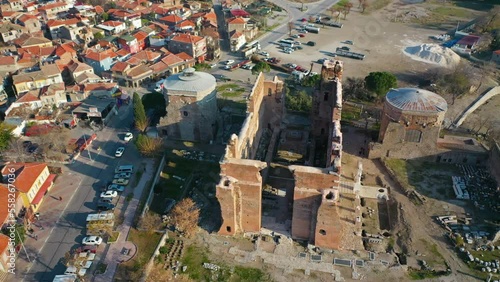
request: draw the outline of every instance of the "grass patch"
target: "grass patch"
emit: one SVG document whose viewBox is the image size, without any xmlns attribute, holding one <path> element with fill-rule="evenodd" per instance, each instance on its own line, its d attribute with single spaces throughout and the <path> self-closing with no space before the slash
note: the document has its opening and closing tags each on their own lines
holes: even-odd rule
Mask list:
<svg viewBox="0 0 500 282">
<path fill-rule="evenodd" d="M 95 274 L 101 274 L 105 273 L 105 272 L 107 268 L 107 264 L 103 263 L 99 263 L 96 268 Z"/>
<path fill-rule="evenodd" d="M 433 278 L 439 277 L 447 274 L 446 272 L 442 271 L 427 270 L 423 270 L 409 269 L 408 274 L 412 280 L 419 280 Z"/>
<path fill-rule="evenodd" d="M 360 118 L 360 108 L 359 108 L 349 105 L 344 104 L 342 109 L 341 118 L 342 116 L 342 121 L 346 122 L 359 120 Z"/>
<path fill-rule="evenodd" d="M 196 281 L 203 281 L 210 277 L 210 270 L 204 268 L 203 263 L 210 262 L 206 254 L 209 250 L 203 250 L 196 246 L 192 245 L 187 248 L 187 249 L 185 254 L 182 259 L 182 264 L 187 267 L 187 271 L 190 278 Z"/>
<path fill-rule="evenodd" d="M 421 242 L 425 245 L 427 253 L 425 260 L 428 264 L 429 266 L 434 267 L 439 266 L 446 265 L 446 262 L 444 258 L 437 248 L 437 245 L 429 242 L 424 239 L 420 239 Z"/>
<path fill-rule="evenodd" d="M 238 266 L 237 265 L 234 269 L 234 275 L 232 276 L 238 276 L 231 279 L 234 281 L 246 281 L 250 282 L 257 281 L 265 281 L 267 277 L 266 277 L 265 273 L 261 270 L 256 268 L 249 268 Z"/>
<path fill-rule="evenodd" d="M 350 0 L 341 0 L 335 4 L 334 7 L 337 8 L 341 8 L 345 6 L 346 4 L 350 2 Z"/>
<path fill-rule="evenodd" d="M 371 2 L 367 9 L 368 11 L 369 12 L 379 10 L 385 7 L 391 3 L 393 1 L 391 0 L 373 0 L 375 1 Z"/>
<path fill-rule="evenodd" d="M 273 24 L 273 25 L 268 27 L 265 29 L 267 33 L 268 32 L 273 31 L 275 29 L 279 26 L 280 26 L 280 23 L 275 23 L 277 24 Z"/>
<path fill-rule="evenodd" d="M 120 232 L 116 231 L 113 231 L 109 236 L 108 243 L 116 242 L 117 238 L 118 239 Z"/>
<path fill-rule="evenodd" d="M 229 84 L 225 84 L 217 87 L 217 91 L 219 92 L 228 90 L 229 89 L 236 88 L 240 87 L 236 84 L 232 83 L 227 83 Z"/>
<path fill-rule="evenodd" d="M 441 6 L 432 10 L 432 12 L 442 16 L 448 16 L 462 18 L 466 18 L 470 17 L 470 12 L 469 10 L 455 7 L 445 6 Z"/>
<path fill-rule="evenodd" d="M 470 253 L 475 257 L 477 257 L 484 261 L 492 261 L 499 260 L 500 258 L 500 250 L 495 249 L 494 251 L 477 251 L 470 249 Z"/>
<path fill-rule="evenodd" d="M 138 250 L 136 256 L 132 260 L 118 265 L 117 271 L 115 275 L 115 281 L 138 281 L 142 275 L 146 264 L 152 256 L 158 244 L 162 234 L 146 231 L 140 231 L 136 229 L 131 228 L 129 233 L 128 240 L 132 242 L 136 245 Z"/>
</svg>

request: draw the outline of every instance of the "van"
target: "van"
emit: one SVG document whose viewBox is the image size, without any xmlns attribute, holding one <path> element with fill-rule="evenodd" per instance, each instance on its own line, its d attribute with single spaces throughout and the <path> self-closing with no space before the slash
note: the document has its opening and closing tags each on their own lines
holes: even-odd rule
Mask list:
<svg viewBox="0 0 500 282">
<path fill-rule="evenodd" d="M 124 173 L 122 172 L 132 173 L 133 169 L 133 165 L 123 165 L 121 166 L 120 166 L 115 169 L 115 173 Z"/>
</svg>

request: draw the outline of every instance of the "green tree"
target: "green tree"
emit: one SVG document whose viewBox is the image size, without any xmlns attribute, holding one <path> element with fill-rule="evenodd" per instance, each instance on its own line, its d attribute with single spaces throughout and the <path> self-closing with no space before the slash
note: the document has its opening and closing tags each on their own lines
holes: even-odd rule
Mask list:
<svg viewBox="0 0 500 282">
<path fill-rule="evenodd" d="M 297 93 L 292 93 L 288 87 L 286 90 L 286 108 L 291 111 L 303 112 L 307 113 L 310 112 L 312 105 L 312 97 L 307 94 L 306 91 L 300 91 Z"/>
<path fill-rule="evenodd" d="M 319 86 L 321 80 L 321 76 L 318 74 L 317 74 L 310 76 L 311 75 L 306 76 L 301 82 L 302 85 L 308 87 L 315 87 Z"/>
<path fill-rule="evenodd" d="M 255 64 L 255 65 L 252 69 L 252 74 L 259 74 L 261 72 L 266 72 L 266 73 L 270 71 L 270 67 L 266 62 L 260 61 Z"/>
<path fill-rule="evenodd" d="M 103 21 L 107 21 L 109 18 L 109 14 L 105 12 L 100 15 L 100 16 Z"/>
<path fill-rule="evenodd" d="M 104 38 L 104 35 L 102 33 L 98 32 L 94 34 L 94 39 L 99 40 Z"/>
<path fill-rule="evenodd" d="M 393 74 L 386 72 L 372 72 L 365 78 L 366 88 L 371 91 L 376 93 L 379 97 L 383 97 L 391 88 L 397 87 L 397 78 Z"/>
<path fill-rule="evenodd" d="M 145 156 L 154 156 L 158 154 L 161 149 L 162 145 L 162 140 L 159 138 L 155 138 L 142 134 L 140 134 L 136 139 L 135 143 L 140 153 L 144 155 Z"/>
<path fill-rule="evenodd" d="M 0 151 L 3 151 L 9 148 L 10 145 L 12 140 L 13 140 L 12 127 L 2 122 L 1 124 L 0 122 Z"/>
<path fill-rule="evenodd" d="M 464 244 L 464 240 L 462 236 L 461 235 L 457 235 L 455 239 L 455 242 L 456 246 L 463 246 Z"/>
<path fill-rule="evenodd" d="M 143 132 L 147 128 L 148 122 L 145 111 L 144 106 L 140 97 L 138 93 L 134 93 L 133 96 L 134 117 L 135 124 L 138 129 Z"/>
</svg>

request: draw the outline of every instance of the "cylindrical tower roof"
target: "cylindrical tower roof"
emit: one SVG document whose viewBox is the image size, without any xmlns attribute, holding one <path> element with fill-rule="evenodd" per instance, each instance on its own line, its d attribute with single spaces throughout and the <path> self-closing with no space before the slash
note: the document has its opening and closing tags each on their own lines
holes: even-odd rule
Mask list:
<svg viewBox="0 0 500 282">
<path fill-rule="evenodd" d="M 447 103 L 444 98 L 430 91 L 414 88 L 398 88 L 396 89 L 391 89 L 387 94 L 385 99 L 388 104 L 402 111 L 409 112 L 419 112 L 428 114 L 433 113 L 437 114 L 443 112 L 447 111 Z"/>
</svg>

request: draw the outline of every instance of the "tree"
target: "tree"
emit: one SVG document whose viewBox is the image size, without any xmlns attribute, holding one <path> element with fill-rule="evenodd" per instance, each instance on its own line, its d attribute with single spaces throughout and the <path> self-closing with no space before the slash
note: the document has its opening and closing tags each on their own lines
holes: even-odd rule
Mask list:
<svg viewBox="0 0 500 282">
<path fill-rule="evenodd" d="M 468 65 L 461 63 L 451 70 L 440 68 L 430 72 L 431 78 L 430 80 L 435 84 L 436 92 L 444 96 L 447 95 L 451 95 L 452 99 L 451 105 L 453 105 L 456 99 L 463 94 L 467 93 L 469 91 L 472 84 L 471 79 L 472 74 L 478 72 L 474 69 L 471 69 Z"/>
<path fill-rule="evenodd" d="M 139 226 L 142 230 L 143 229 L 147 230 L 151 232 L 158 230 L 162 228 L 162 221 L 158 214 L 151 212 L 146 212 L 142 218 L 140 219 Z"/>
<path fill-rule="evenodd" d="M 363 78 L 352 77 L 348 77 L 343 85 L 343 95 L 344 99 L 358 99 L 367 101 L 371 101 L 375 99 L 377 97 L 367 90 L 365 86 L 365 82 Z"/>
<path fill-rule="evenodd" d="M 380 97 L 384 96 L 391 88 L 397 87 L 397 78 L 393 74 L 386 72 L 371 72 L 365 79 L 366 88 L 371 91 L 376 93 Z"/>
<path fill-rule="evenodd" d="M 310 76 L 309 75 L 303 78 L 301 82 L 302 85 L 308 87 L 318 87 L 320 83 L 321 79 L 321 76 L 318 74 Z"/>
<path fill-rule="evenodd" d="M 99 40 L 104 38 L 104 35 L 100 32 L 96 32 L 98 33 L 94 33 L 94 39 Z"/>
<path fill-rule="evenodd" d="M 266 73 L 270 71 L 270 66 L 266 62 L 260 61 L 255 64 L 255 65 L 252 69 L 252 74 L 259 74 L 261 72 L 266 72 Z"/>
<path fill-rule="evenodd" d="M 285 104 L 287 109 L 291 111 L 310 113 L 312 106 L 312 97 L 302 90 L 297 93 L 292 93 L 289 88 L 287 88 L 285 98 L 286 98 L 286 102 Z"/>
<path fill-rule="evenodd" d="M 185 198 L 175 205 L 171 212 L 172 221 L 175 225 L 177 229 L 185 234 L 189 238 L 193 236 L 197 232 L 200 211 L 193 200 L 190 198 Z"/>
<path fill-rule="evenodd" d="M 1 122 L 0 125 L 0 151 L 4 151 L 9 148 L 10 144 L 14 137 L 13 136 L 13 132 L 12 134 L 13 127 L 3 122 Z"/>
<path fill-rule="evenodd" d="M 363 4 L 365 1 L 366 0 L 358 0 L 359 3 L 358 8 L 361 8 Z"/>
<path fill-rule="evenodd" d="M 341 9 L 339 8 L 332 8 L 332 18 L 334 13 L 335 15 L 335 22 L 339 22 L 341 14 Z"/>
<path fill-rule="evenodd" d="M 461 235 L 457 235 L 455 239 L 455 242 L 456 246 L 463 246 L 464 244 L 464 240 L 462 236 Z"/>
<path fill-rule="evenodd" d="M 154 156 L 158 154 L 162 147 L 162 141 L 160 138 L 156 138 L 150 137 L 144 134 L 139 134 L 139 135 L 136 139 L 135 143 L 140 153 L 146 156 Z"/>
<path fill-rule="evenodd" d="M 149 124 L 148 120 L 147 119 L 145 111 L 144 106 L 141 99 L 138 94 L 139 93 L 134 93 L 133 95 L 134 115 L 135 126 L 142 132 L 144 132 L 147 128 Z"/>
<path fill-rule="evenodd" d="M 351 9 L 353 6 L 354 5 L 350 2 L 349 2 L 347 3 L 346 3 L 343 9 L 344 19 L 345 20 L 347 15 L 349 14 Z"/>
<path fill-rule="evenodd" d="M 109 20 L 109 14 L 105 12 L 100 15 L 101 18 L 104 22 Z"/>
<path fill-rule="evenodd" d="M 364 13 L 366 9 L 367 9 L 369 5 L 366 0 L 364 1 L 363 2 L 361 6 L 362 11 L 360 12 Z"/>
</svg>

